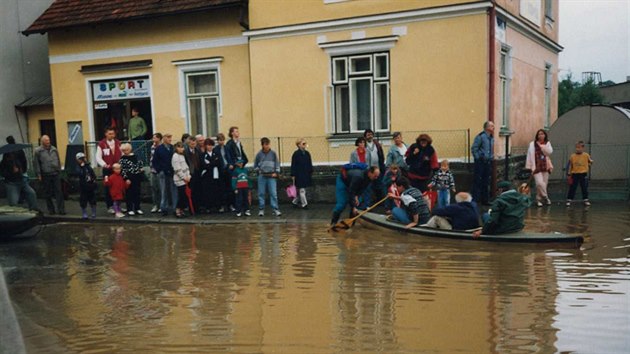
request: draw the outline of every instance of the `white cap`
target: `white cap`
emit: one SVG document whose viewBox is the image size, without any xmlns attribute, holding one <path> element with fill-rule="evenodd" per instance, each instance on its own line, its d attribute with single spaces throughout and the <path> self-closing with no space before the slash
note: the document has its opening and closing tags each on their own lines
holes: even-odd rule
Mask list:
<svg viewBox="0 0 630 354">
<path fill-rule="evenodd" d="M 85 158 L 85 154 L 82 152 L 78 152 L 75 156 L 75 157 L 77 160 L 80 159 Z"/>
</svg>

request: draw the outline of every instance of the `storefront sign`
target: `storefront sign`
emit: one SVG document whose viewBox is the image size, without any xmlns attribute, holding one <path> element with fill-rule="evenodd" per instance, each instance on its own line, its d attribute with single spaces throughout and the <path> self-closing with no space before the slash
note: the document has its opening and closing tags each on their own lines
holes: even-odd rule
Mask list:
<svg viewBox="0 0 630 354">
<path fill-rule="evenodd" d="M 77 144 L 81 145 L 83 142 L 82 126 L 81 122 L 68 122 L 68 130 L 69 134 L 68 139 L 68 143 L 69 145 L 73 145 Z"/>
<path fill-rule="evenodd" d="M 531 22 L 537 26 L 540 26 L 541 16 L 541 0 L 520 0 L 520 15 Z"/>
<path fill-rule="evenodd" d="M 130 99 L 150 97 L 150 83 L 149 78 L 141 78 L 137 79 L 127 79 L 104 82 L 92 83 L 93 97 L 93 101 L 102 101 L 113 100 Z"/>
<path fill-rule="evenodd" d="M 106 103 L 98 103 L 94 105 L 94 108 L 97 110 L 106 109 L 108 108 L 108 104 Z"/>
</svg>

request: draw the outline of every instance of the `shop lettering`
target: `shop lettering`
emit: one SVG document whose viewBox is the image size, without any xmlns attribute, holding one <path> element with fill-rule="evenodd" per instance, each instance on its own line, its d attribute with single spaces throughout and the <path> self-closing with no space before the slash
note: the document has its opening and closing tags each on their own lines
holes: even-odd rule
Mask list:
<svg viewBox="0 0 630 354">
<path fill-rule="evenodd" d="M 144 82 L 145 80 L 131 80 L 129 81 L 121 81 L 117 82 L 101 83 L 99 86 L 100 91 L 107 91 L 118 90 L 122 91 L 126 90 L 143 89 Z"/>
</svg>

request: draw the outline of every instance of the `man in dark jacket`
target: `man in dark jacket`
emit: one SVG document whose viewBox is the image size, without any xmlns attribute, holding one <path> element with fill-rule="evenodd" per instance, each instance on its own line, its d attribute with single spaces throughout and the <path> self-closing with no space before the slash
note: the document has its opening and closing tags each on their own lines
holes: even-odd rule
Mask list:
<svg viewBox="0 0 630 354">
<path fill-rule="evenodd" d="M 26 174 L 27 170 L 27 162 L 25 154 L 23 150 L 5 153 L 0 164 L 0 173 L 4 179 L 9 206 L 14 206 L 18 204 L 21 194 L 23 193 L 27 202 L 29 209 L 33 210 L 37 210 L 36 193 L 29 184 L 29 179 Z M 15 144 L 14 136 L 8 136 L 6 140 L 8 144 Z"/>
<path fill-rule="evenodd" d="M 531 201 L 529 197 L 520 193 L 513 189 L 512 184 L 508 181 L 500 181 L 497 185 L 499 196 L 495 199 L 487 213 L 483 215 L 483 219 L 484 223 L 482 233 L 492 235 L 510 233 L 519 231 L 524 228 L 524 218 L 526 210 L 529 208 Z"/>
<path fill-rule="evenodd" d="M 436 228 L 452 230 L 467 230 L 474 229 L 479 227 L 479 217 L 478 210 L 475 203 L 472 201 L 472 197 L 469 193 L 461 192 L 456 194 L 455 198 L 457 203 L 449 205 L 445 207 L 435 208 L 432 211 L 433 217 L 427 222 L 427 226 Z"/>
<path fill-rule="evenodd" d="M 425 223 L 429 220 L 430 212 L 428 206 L 423 198 L 422 193 L 419 189 L 410 186 L 409 178 L 401 177 L 396 180 L 395 184 L 400 196 L 390 193 L 388 197 L 401 200 L 400 207 L 394 207 L 392 210 L 392 218 L 406 225 L 406 228 L 411 228 L 421 224 Z"/>
<path fill-rule="evenodd" d="M 240 133 L 238 127 L 232 126 L 234 127 L 230 127 L 228 135 L 229 135 L 230 139 L 225 146 L 226 151 L 226 155 L 229 171 L 233 170 L 238 160 L 241 168 L 248 164 L 248 159 L 240 140 Z"/>
<path fill-rule="evenodd" d="M 160 208 L 164 216 L 168 215 L 168 212 L 174 210 L 174 207 L 177 200 L 177 190 L 173 181 L 173 169 L 172 165 L 173 147 L 171 144 L 172 140 L 172 134 L 163 134 L 163 143 L 156 148 L 153 159 L 153 167 L 157 173 L 160 186 L 161 201 L 160 202 Z"/>
<path fill-rule="evenodd" d="M 380 174 L 380 170 L 373 166 L 366 169 L 357 168 L 349 169 L 342 169 L 342 172 L 337 176 L 336 183 L 336 202 L 331 221 L 331 226 L 335 226 L 344 210 L 348 204 L 352 209 L 351 215 L 357 214 L 357 208 L 360 204 L 359 198 L 360 198 L 373 181 L 377 180 Z"/>
</svg>

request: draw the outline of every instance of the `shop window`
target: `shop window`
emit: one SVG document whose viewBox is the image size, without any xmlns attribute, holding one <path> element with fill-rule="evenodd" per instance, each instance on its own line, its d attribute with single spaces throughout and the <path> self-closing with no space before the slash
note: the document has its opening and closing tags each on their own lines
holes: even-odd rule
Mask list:
<svg viewBox="0 0 630 354">
<path fill-rule="evenodd" d="M 390 124 L 390 109 L 389 60 L 389 53 L 375 53 L 337 57 L 331 58 L 333 95 L 334 129 L 335 133 L 350 133 L 361 132 L 368 128 L 376 131 L 388 131 Z"/>
<path fill-rule="evenodd" d="M 186 89 L 187 111 L 189 126 L 189 132 L 194 135 L 197 134 L 202 134 L 206 136 L 216 136 L 219 131 L 219 126 L 218 121 L 220 109 L 219 90 L 218 71 L 191 72 L 186 73 Z"/>
</svg>

